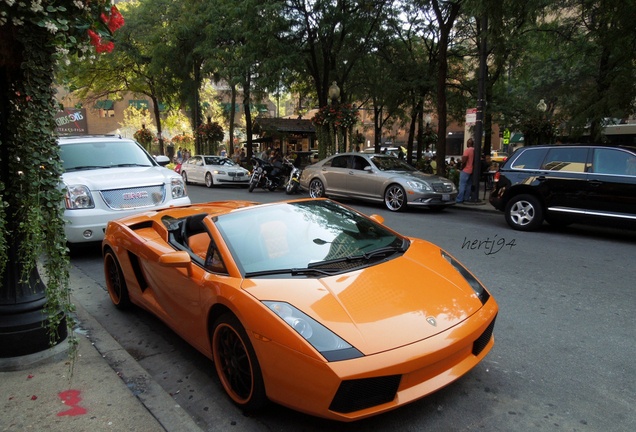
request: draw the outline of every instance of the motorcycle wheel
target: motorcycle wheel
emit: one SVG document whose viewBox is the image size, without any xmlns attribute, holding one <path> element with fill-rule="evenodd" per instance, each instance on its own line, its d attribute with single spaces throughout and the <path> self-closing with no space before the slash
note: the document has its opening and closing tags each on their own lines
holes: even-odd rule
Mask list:
<svg viewBox="0 0 636 432">
<path fill-rule="evenodd" d="M 258 180 L 254 178 L 252 178 L 249 185 L 248 190 L 248 192 L 252 193 L 255 187 L 258 182 Z"/>
<path fill-rule="evenodd" d="M 288 195 L 292 195 L 297 192 L 299 185 L 299 184 L 295 179 L 294 181 L 293 179 L 289 181 L 286 186 L 286 194 Z"/>
</svg>

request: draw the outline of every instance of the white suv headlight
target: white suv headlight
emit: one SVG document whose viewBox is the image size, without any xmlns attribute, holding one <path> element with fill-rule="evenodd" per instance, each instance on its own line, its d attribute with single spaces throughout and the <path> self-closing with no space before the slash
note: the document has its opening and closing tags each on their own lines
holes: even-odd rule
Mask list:
<svg viewBox="0 0 636 432">
<path fill-rule="evenodd" d="M 65 200 L 65 204 L 67 209 L 89 209 L 95 207 L 93 198 L 91 193 L 88 187 L 84 185 L 67 185 L 66 188 Z"/>
<path fill-rule="evenodd" d="M 181 198 L 187 196 L 187 194 L 183 180 L 181 177 L 171 177 L 171 188 L 172 198 L 174 199 Z"/>
</svg>

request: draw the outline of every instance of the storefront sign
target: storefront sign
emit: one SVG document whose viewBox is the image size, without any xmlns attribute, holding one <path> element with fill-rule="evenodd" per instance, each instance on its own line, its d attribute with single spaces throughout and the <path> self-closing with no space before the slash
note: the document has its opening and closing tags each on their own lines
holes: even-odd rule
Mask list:
<svg viewBox="0 0 636 432">
<path fill-rule="evenodd" d="M 62 135 L 84 135 L 88 133 L 87 127 L 86 110 L 87 109 L 65 108 L 61 111 L 58 111 L 55 116 L 56 128 L 56 132 Z"/>
</svg>

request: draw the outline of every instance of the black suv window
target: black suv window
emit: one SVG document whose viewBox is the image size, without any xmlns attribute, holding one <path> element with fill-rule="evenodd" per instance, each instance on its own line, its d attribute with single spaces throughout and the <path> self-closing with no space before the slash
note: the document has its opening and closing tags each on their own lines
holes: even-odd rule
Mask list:
<svg viewBox="0 0 636 432">
<path fill-rule="evenodd" d="M 547 149 L 543 148 L 538 148 L 536 149 L 526 149 L 520 153 L 520 155 L 514 159 L 511 168 L 518 169 L 531 169 L 535 170 L 540 168 L 545 157 Z"/>
<path fill-rule="evenodd" d="M 585 172 L 588 149 L 586 148 L 569 148 L 554 148 L 549 150 L 543 165 L 542 169 L 554 171 Z"/>
<path fill-rule="evenodd" d="M 594 149 L 593 165 L 592 168 L 595 173 L 619 175 L 636 175 L 636 155 L 624 151 L 613 149 Z"/>
</svg>

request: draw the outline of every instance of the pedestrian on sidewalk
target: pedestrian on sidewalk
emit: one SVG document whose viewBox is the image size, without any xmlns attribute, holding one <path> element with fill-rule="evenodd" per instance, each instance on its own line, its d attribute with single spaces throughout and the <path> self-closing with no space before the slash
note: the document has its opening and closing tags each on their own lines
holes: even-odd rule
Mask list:
<svg viewBox="0 0 636 432">
<path fill-rule="evenodd" d="M 463 154 L 461 162 L 461 166 L 459 186 L 459 192 L 455 203 L 461 203 L 468 200 L 471 194 L 472 177 L 474 160 L 474 142 L 471 137 L 467 142 L 467 147 Z"/>
</svg>

